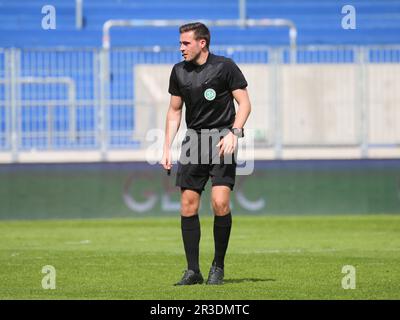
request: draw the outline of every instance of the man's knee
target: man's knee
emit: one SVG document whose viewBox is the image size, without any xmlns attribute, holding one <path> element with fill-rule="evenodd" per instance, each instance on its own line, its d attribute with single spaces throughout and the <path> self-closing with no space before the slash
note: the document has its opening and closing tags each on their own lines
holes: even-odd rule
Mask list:
<svg viewBox="0 0 400 320">
<path fill-rule="evenodd" d="M 198 196 L 191 194 L 187 194 L 183 193 L 182 195 L 181 202 L 181 214 L 184 216 L 189 216 L 197 214 L 199 207 L 199 202 L 200 204 L 199 198 Z"/>
<path fill-rule="evenodd" d="M 213 210 L 215 215 L 221 216 L 225 215 L 230 212 L 229 201 L 230 200 L 227 200 L 215 198 L 216 199 L 212 199 L 212 204 Z"/>
</svg>

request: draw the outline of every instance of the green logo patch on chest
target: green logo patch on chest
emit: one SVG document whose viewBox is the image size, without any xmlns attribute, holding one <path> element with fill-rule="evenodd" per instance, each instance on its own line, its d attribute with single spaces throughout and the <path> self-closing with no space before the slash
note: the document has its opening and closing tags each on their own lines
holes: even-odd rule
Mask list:
<svg viewBox="0 0 400 320">
<path fill-rule="evenodd" d="M 211 101 L 215 99 L 216 97 L 216 91 L 214 89 L 210 88 L 209 88 L 204 91 L 204 96 L 206 100 Z"/>
</svg>

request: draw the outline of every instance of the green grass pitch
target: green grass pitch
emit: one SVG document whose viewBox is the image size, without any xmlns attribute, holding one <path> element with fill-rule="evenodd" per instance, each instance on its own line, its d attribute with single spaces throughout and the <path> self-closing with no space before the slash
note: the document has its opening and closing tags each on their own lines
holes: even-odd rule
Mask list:
<svg viewBox="0 0 400 320">
<path fill-rule="evenodd" d="M 184 287 L 174 287 L 173 283 L 179 280 L 186 266 L 181 239 L 179 217 L 95 220 L 0 221 L 0 299 L 400 299 L 400 215 L 369 215 L 360 216 L 234 216 L 231 238 L 226 259 L 225 274 L 226 283 L 222 286 L 199 285 Z M 207 276 L 213 253 L 212 216 L 201 216 L 202 235 L 200 249 L 200 260 L 203 276 Z M 42 268 L 47 264 L 56 268 L 56 290 L 42 289 Z M 342 289 L 342 268 L 347 264 L 356 268 L 356 289 Z"/>
</svg>

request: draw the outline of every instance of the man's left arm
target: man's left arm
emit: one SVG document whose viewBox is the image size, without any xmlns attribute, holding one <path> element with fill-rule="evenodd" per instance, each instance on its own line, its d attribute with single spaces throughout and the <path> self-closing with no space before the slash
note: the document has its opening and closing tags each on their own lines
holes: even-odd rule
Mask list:
<svg viewBox="0 0 400 320">
<path fill-rule="evenodd" d="M 238 104 L 238 108 L 233 126 L 233 128 L 243 129 L 246 122 L 251 111 L 251 105 L 247 89 L 245 88 L 243 89 L 237 89 L 231 92 L 234 98 Z M 232 154 L 235 150 L 237 146 L 238 141 L 238 137 L 231 132 L 227 135 L 218 143 L 217 147 L 220 147 L 219 156 L 223 154 Z"/>
<path fill-rule="evenodd" d="M 242 89 L 239 89 L 232 91 L 233 96 L 236 101 L 238 104 L 238 108 L 233 126 L 233 128 L 237 128 L 242 129 L 244 126 L 246 122 L 251 111 L 251 107 L 250 100 L 248 94 L 248 92 L 246 88 Z"/>
</svg>

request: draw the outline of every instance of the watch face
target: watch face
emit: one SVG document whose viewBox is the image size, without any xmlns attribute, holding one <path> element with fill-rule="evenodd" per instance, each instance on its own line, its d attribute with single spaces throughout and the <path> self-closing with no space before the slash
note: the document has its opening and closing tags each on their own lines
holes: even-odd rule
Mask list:
<svg viewBox="0 0 400 320">
<path fill-rule="evenodd" d="M 234 128 L 233 131 L 234 135 L 238 136 L 239 137 L 243 137 L 244 135 L 243 129 Z"/>
</svg>

